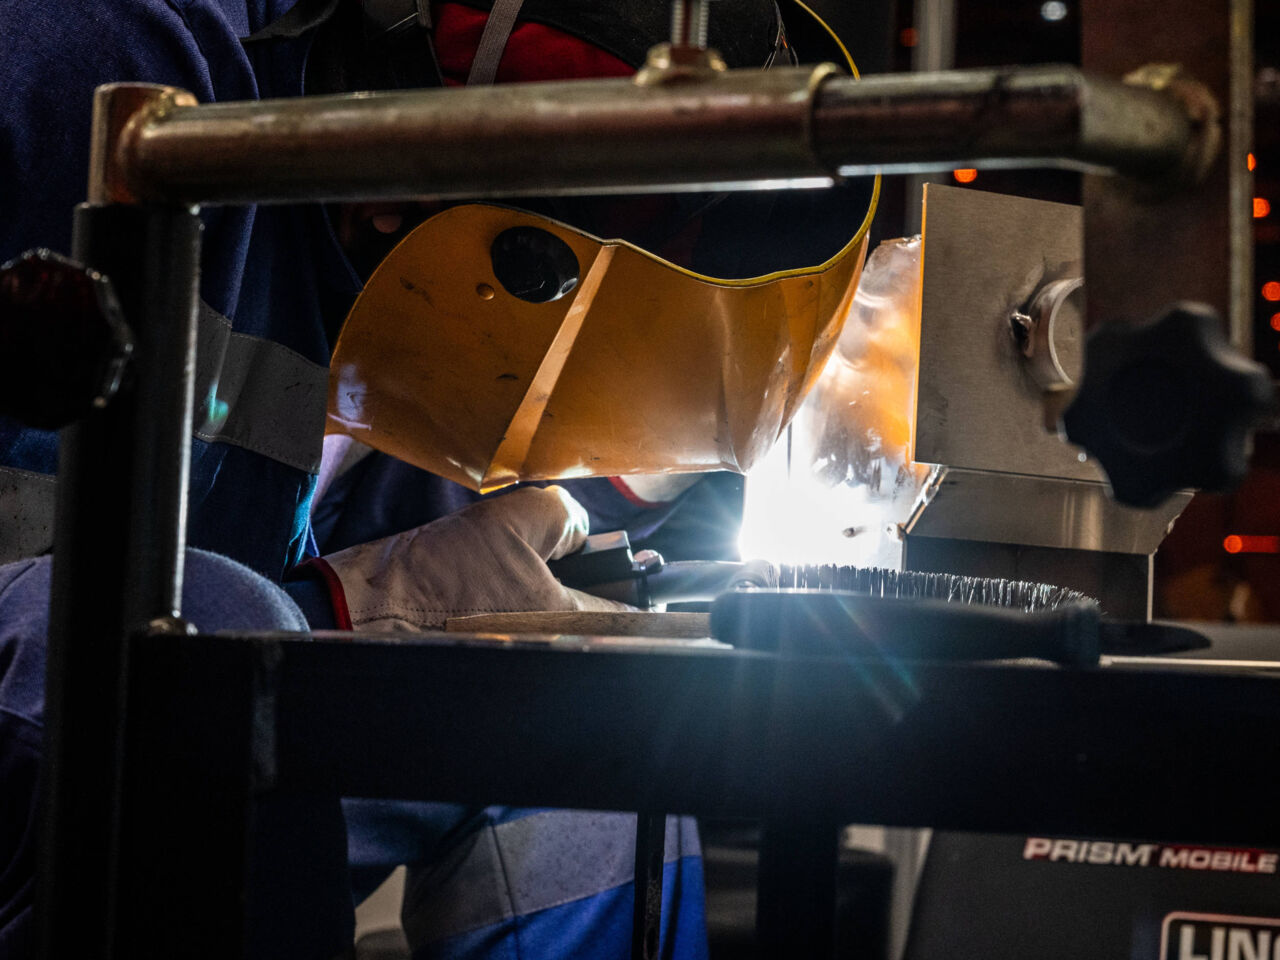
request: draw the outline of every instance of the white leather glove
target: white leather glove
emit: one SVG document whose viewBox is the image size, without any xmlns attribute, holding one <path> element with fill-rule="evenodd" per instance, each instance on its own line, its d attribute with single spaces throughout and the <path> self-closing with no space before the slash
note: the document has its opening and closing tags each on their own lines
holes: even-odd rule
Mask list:
<svg viewBox="0 0 1280 960">
<path fill-rule="evenodd" d="M 461 511 L 404 533 L 350 548 L 322 558 L 333 576 L 326 576 L 337 608 L 341 609 L 343 596 L 352 629 L 380 631 L 440 629 L 448 618 L 485 613 L 543 611 L 628 610 L 627 605 L 591 596 L 562 586 L 545 564 L 583 546 L 589 526 L 586 510 L 561 487 L 525 488 L 468 506 Z"/>
</svg>

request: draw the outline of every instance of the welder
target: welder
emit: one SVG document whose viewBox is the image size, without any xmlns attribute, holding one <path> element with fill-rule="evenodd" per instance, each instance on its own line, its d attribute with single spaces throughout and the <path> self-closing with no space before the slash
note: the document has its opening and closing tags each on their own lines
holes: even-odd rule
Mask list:
<svg viewBox="0 0 1280 960">
<path fill-rule="evenodd" d="M 340 443 L 321 464 L 326 368 L 333 342 L 382 240 L 395 241 L 416 216 L 410 210 L 304 207 L 206 209 L 201 284 L 199 386 L 191 490 L 186 613 L 204 630 L 347 626 L 359 629 L 435 628 L 452 612 L 597 608 L 602 602 L 561 587 L 545 562 L 579 546 L 589 525 L 585 509 L 562 488 L 524 489 L 445 515 L 470 496 L 438 484 L 412 526 L 378 511 L 394 485 L 374 483 L 379 502 L 342 476 Z M 70 213 L 86 181 L 90 91 L 108 81 L 172 83 L 208 103 L 364 89 L 629 75 L 670 26 L 664 4 L 544 0 L 443 3 L 339 0 L 92 0 L 70 18 L 62 6 L 40 2 L 5 5 L 0 81 L 7 99 L 0 111 L 8 168 L 0 183 L 0 261 L 31 247 L 69 248 Z M 419 864 L 407 926 L 418 956 L 620 956 L 629 938 L 632 822 L 628 817 L 352 801 L 347 806 L 353 886 L 362 895 L 398 862 Z M 35 778 L 40 738 L 47 558 L 22 558 L 46 547 L 57 437 L 0 420 L 0 560 L 16 561 L 0 569 L 0 747 L 6 829 L 0 859 L 0 953 L 29 951 Z M 786 212 L 763 193 L 736 204 L 697 196 L 630 203 L 587 199 L 523 205 L 599 232 L 625 233 L 683 269 L 747 277 L 824 261 L 865 233 L 865 197 L 835 246 L 804 221 L 823 204 Z M 270 809 L 263 820 L 295 823 L 261 853 L 250 881 L 250 949 L 257 956 L 329 957 L 350 944 L 349 897 L 337 807 Z M 696 834 L 685 820 L 669 826 L 663 956 L 698 957 L 705 953 Z M 709 37 L 731 67 L 766 66 L 791 57 L 783 16 L 772 0 L 720 0 Z M 668 480 L 579 488 L 597 515 L 648 523 L 690 484 Z M 749 229 L 777 235 L 797 262 L 763 265 L 762 245 L 736 252 L 726 241 Z M 310 521 L 316 473 L 334 474 L 324 548 L 315 542 Z M 505 858 L 526 858 L 527 873 L 513 879 L 492 868 Z M 517 883 L 539 894 L 516 902 L 509 888 Z M 233 387 L 251 370 L 253 390 Z M 488 912 L 456 908 L 493 901 Z"/>
</svg>

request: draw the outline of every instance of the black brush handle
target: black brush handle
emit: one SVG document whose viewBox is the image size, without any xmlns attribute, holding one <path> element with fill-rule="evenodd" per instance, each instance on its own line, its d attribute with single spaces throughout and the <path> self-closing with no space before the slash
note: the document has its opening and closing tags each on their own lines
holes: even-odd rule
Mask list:
<svg viewBox="0 0 1280 960">
<path fill-rule="evenodd" d="M 799 656 L 825 656 L 964 661 L 1033 658 L 1080 666 L 1097 665 L 1101 650 L 1100 611 L 1094 603 L 1071 602 L 1051 611 L 1028 612 L 981 605 L 960 605 L 943 600 L 880 598 L 839 591 L 749 591 L 722 595 L 711 607 L 711 636 L 738 647 Z"/>
</svg>

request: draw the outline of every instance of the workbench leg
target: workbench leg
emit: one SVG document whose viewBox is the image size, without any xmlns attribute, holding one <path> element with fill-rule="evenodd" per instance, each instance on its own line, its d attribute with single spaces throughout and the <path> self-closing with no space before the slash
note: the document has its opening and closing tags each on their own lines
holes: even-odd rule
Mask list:
<svg viewBox="0 0 1280 960">
<path fill-rule="evenodd" d="M 666 814 L 640 813 L 637 818 L 633 920 L 631 960 L 656 960 L 659 953 L 666 827 Z"/>
<path fill-rule="evenodd" d="M 244 955 L 252 809 L 256 786 L 263 780 L 260 758 L 264 739 L 256 698 L 254 650 L 235 649 L 206 676 L 175 652 L 163 651 L 163 644 L 172 637 L 134 640 L 130 680 L 131 692 L 121 802 L 121 846 L 118 859 L 119 906 L 115 917 L 115 955 L 121 958 L 180 956 L 187 960 L 237 960 Z"/>
<path fill-rule="evenodd" d="M 120 772 L 125 725 L 133 717 L 128 708 L 127 635 L 157 619 L 178 630 L 184 552 L 201 220 L 191 207 L 83 206 L 77 211 L 74 234 L 75 258 L 110 277 L 135 340 L 130 373 L 116 398 L 61 432 L 47 666 L 42 841 L 38 871 L 36 927 L 43 957 L 106 960 L 115 955 L 116 912 L 126 908 L 115 885 L 120 847 Z"/>
<path fill-rule="evenodd" d="M 773 819 L 764 821 L 761 841 L 757 909 L 757 934 L 761 960 L 801 957 L 828 960 L 833 957 L 834 943 L 839 826 L 828 822 L 800 822 Z"/>
</svg>

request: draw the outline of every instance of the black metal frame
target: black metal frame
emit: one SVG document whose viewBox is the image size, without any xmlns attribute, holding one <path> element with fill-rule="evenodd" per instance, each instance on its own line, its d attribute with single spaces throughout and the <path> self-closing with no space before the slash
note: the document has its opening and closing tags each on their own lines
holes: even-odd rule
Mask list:
<svg viewBox="0 0 1280 960">
<path fill-rule="evenodd" d="M 156 621 L 161 629 L 173 629 L 180 611 L 191 429 L 200 220 L 194 207 L 83 205 L 76 212 L 73 253 L 83 263 L 110 277 L 136 340 L 136 361 L 115 401 L 62 431 L 46 689 L 46 731 L 38 924 L 45 957 L 106 957 L 120 904 L 113 866 L 118 855 L 120 770 L 130 694 L 127 688 L 128 632 Z"/>
<path fill-rule="evenodd" d="M 951 665 L 803 659 L 735 651 L 608 651 L 427 636 L 406 641 L 307 639 L 280 635 L 199 637 L 140 635 L 130 645 L 130 685 L 138 719 L 130 728 L 126 798 L 130 810 L 117 921 L 127 944 L 183 942 L 187 957 L 234 957 L 239 929 L 223 920 L 240 909 L 248 836 L 228 810 L 270 791 L 621 810 L 643 809 L 761 818 L 765 823 L 759 915 L 761 942 L 771 956 L 831 956 L 838 824 L 855 822 L 968 830 L 1168 839 L 1182 842 L 1280 844 L 1273 799 L 1280 788 L 1280 701 L 1274 676 L 1135 666 L 1077 670 L 1022 664 Z M 155 867 L 176 847 L 190 852 L 200 868 L 181 888 Z"/>
</svg>

